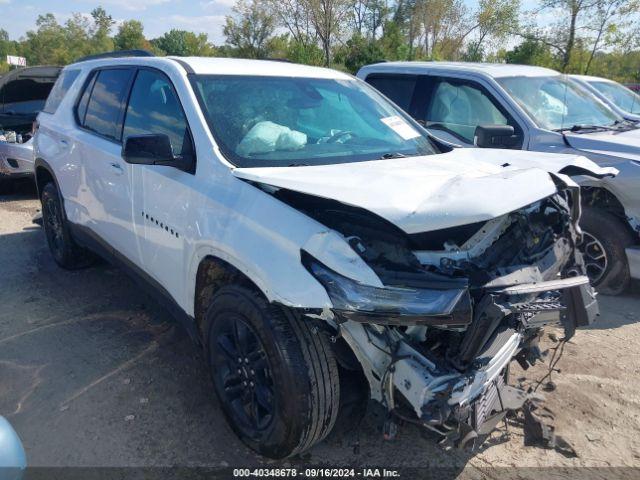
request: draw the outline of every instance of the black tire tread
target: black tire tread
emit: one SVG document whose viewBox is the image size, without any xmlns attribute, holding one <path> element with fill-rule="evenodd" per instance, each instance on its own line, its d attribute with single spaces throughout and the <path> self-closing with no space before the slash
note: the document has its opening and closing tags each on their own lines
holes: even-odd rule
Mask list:
<svg viewBox="0 0 640 480">
<path fill-rule="evenodd" d="M 303 384 L 303 378 L 308 380 L 308 388 L 299 388 L 296 403 L 299 407 L 296 414 L 301 418 L 289 419 L 297 424 L 291 431 L 290 443 L 280 451 L 269 454 L 274 458 L 286 458 L 300 453 L 308 449 L 325 438 L 333 428 L 338 414 L 340 393 L 337 361 L 324 333 L 314 327 L 312 321 L 301 318 L 296 312 L 277 305 L 270 304 L 260 293 L 249 288 L 237 285 L 222 286 L 213 296 L 205 316 L 204 330 L 207 340 L 214 315 L 229 309 L 219 310 L 220 301 L 225 296 L 231 297 L 233 307 L 239 313 L 248 317 L 258 311 L 263 316 L 268 316 L 269 326 L 278 343 L 277 347 L 282 360 L 292 371 L 290 377 L 292 382 Z"/>
<path fill-rule="evenodd" d="M 628 287 L 630 280 L 630 273 L 625 249 L 634 244 L 634 239 L 628 228 L 621 219 L 601 209 L 594 207 L 583 207 L 580 223 L 582 229 L 597 238 L 602 244 L 609 258 L 609 264 L 603 277 L 594 285 L 600 293 L 611 295 L 617 295 L 621 293 Z"/>
<path fill-rule="evenodd" d="M 88 250 L 78 245 L 73 238 L 68 226 L 65 211 L 57 187 L 52 181 L 44 185 L 41 192 L 41 197 L 43 217 L 43 229 L 47 228 L 46 224 L 44 204 L 47 197 L 51 197 L 56 201 L 61 212 L 64 232 L 64 247 L 59 258 L 54 254 L 54 259 L 59 266 L 68 270 L 75 270 L 85 268 L 93 264 L 95 260 L 95 256 Z"/>
<path fill-rule="evenodd" d="M 292 455 L 308 449 L 325 438 L 334 427 L 339 408 L 339 383 L 338 364 L 325 336 L 318 328 L 313 328 L 311 321 L 302 319 L 296 316 L 290 315 L 290 323 L 295 333 L 311 374 L 311 395 L 316 400 L 312 402 L 312 417 L 308 428 L 301 439 L 300 444 L 294 451 Z"/>
</svg>

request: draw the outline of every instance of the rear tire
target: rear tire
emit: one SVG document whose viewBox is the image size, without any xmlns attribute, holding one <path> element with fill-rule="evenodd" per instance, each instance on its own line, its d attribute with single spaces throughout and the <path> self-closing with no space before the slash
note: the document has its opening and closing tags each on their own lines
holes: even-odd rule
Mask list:
<svg viewBox="0 0 640 480">
<path fill-rule="evenodd" d="M 53 182 L 49 182 L 42 189 L 41 195 L 42 213 L 42 219 L 44 230 L 48 245 L 54 259 L 59 266 L 65 269 L 73 270 L 88 267 L 96 260 L 92 253 L 78 245 L 74 240 L 71 235 L 58 190 Z"/>
<path fill-rule="evenodd" d="M 312 321 L 301 317 L 294 312 L 269 303 L 259 294 L 247 288 L 235 285 L 229 285 L 220 288 L 214 295 L 205 316 L 204 329 L 209 364 L 214 387 L 230 426 L 248 447 L 269 458 L 280 459 L 303 452 L 326 437 L 333 427 L 338 413 L 340 392 L 337 362 L 325 334 L 313 326 Z"/>
<path fill-rule="evenodd" d="M 583 241 L 579 248 L 583 254 L 589 277 L 592 281 L 592 285 L 601 293 L 611 295 L 621 294 L 628 286 L 630 281 L 630 273 L 625 249 L 634 244 L 634 238 L 626 225 L 618 218 L 600 209 L 591 207 L 583 207 L 580 225 L 584 233 Z"/>
</svg>

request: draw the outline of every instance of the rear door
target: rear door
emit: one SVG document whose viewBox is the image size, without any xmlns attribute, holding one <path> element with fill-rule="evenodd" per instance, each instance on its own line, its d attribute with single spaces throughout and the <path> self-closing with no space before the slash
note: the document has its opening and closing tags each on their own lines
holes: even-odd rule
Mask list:
<svg viewBox="0 0 640 480">
<path fill-rule="evenodd" d="M 99 69 L 93 73 L 93 80 L 89 83 L 76 108 L 77 118 L 82 130 L 78 133 L 78 144 L 82 161 L 82 169 L 84 176 L 81 202 L 87 213 L 87 225 L 102 240 L 136 264 L 140 263 L 138 244 L 132 213 L 132 166 L 123 161 L 121 154 L 122 144 L 122 128 L 126 102 L 134 73 L 134 68 L 117 66 L 119 67 Z"/>
</svg>

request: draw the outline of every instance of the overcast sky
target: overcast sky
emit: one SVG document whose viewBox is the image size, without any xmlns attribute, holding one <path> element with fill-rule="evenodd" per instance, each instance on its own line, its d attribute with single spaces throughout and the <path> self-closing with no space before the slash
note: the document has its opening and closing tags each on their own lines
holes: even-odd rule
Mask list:
<svg viewBox="0 0 640 480">
<path fill-rule="evenodd" d="M 0 0 L 1 18 L 0 27 L 8 31 L 11 39 L 19 39 L 29 30 L 35 29 L 36 16 L 46 13 L 54 13 L 62 24 L 74 12 L 88 13 L 99 4 L 117 21 L 136 19 L 143 22 L 146 38 L 154 38 L 173 28 L 190 30 L 198 33 L 203 32 L 208 34 L 210 40 L 215 44 L 223 44 L 222 27 L 225 15 L 229 14 L 235 0 L 75 0 Z M 533 8 L 537 2 L 536 0 L 522 0 L 523 8 L 528 9 Z M 464 0 L 473 9 L 477 4 L 477 0 Z"/>
</svg>

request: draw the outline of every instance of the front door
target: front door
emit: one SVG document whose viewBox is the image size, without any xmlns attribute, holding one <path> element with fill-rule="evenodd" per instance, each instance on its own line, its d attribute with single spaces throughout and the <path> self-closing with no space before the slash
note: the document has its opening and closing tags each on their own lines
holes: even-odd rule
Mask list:
<svg viewBox="0 0 640 480">
<path fill-rule="evenodd" d="M 174 167 L 153 165 L 131 165 L 134 192 L 133 201 L 134 222 L 139 232 L 143 232 L 140 249 L 144 269 L 176 299 L 181 299 L 184 291 L 184 244 L 189 215 L 198 206 L 191 204 L 191 192 L 194 187 L 195 178 L 193 174 Z M 154 69 L 142 68 L 136 73 L 124 122 L 123 135 L 124 141 L 130 135 L 163 134 L 168 136 L 175 157 L 193 157 L 194 151 L 192 139 L 180 101 L 170 79 L 163 73 Z"/>
</svg>

